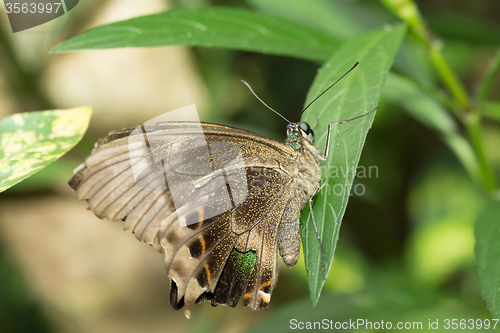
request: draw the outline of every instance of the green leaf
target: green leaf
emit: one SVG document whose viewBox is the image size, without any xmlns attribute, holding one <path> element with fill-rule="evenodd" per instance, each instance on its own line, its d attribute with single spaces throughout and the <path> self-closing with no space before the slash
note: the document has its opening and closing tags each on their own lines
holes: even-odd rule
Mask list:
<svg viewBox="0 0 500 333">
<path fill-rule="evenodd" d="M 21 113 L 12 115 L 5 118 L 0 122 L 0 163 L 0 193 L 35 173 L 62 156 L 79 142 L 88 126 L 92 112 L 91 107 L 80 107 L 72 109 Z"/>
<path fill-rule="evenodd" d="M 377 106 L 385 79 L 406 31 L 406 25 L 399 25 L 387 30 L 377 30 L 361 35 L 347 43 L 324 65 L 316 77 L 307 97 L 307 104 L 320 94 L 351 67 L 356 61 L 360 62 L 359 66 L 314 103 L 304 115 L 304 120 L 313 125 L 318 118 L 318 126 L 316 130 L 317 146 L 321 149 L 325 148 L 328 123 L 352 118 L 363 114 Z M 342 220 L 347 204 L 357 166 L 367 133 L 373 121 L 375 113 L 352 122 L 332 126 L 330 137 L 330 149 L 327 161 L 321 164 L 323 183 L 324 187 L 319 192 L 314 205 L 314 215 L 321 239 L 324 256 L 325 272 L 328 272 L 332 262 Z M 308 207 L 302 211 L 301 233 L 309 286 L 313 304 L 317 304 L 324 282 L 319 248 Z"/>
<path fill-rule="evenodd" d="M 258 52 L 269 54 L 290 56 L 315 61 L 324 61 L 336 50 L 341 43 L 339 39 L 321 31 L 273 16 L 242 10 L 219 8 L 204 8 L 202 9 L 181 9 L 135 18 L 106 25 L 95 28 L 63 42 L 50 51 L 54 53 L 58 53 L 90 49 L 101 49 L 127 47 L 145 47 L 177 45 L 216 47 Z"/>
<path fill-rule="evenodd" d="M 263 0 L 248 0 L 246 1 L 259 10 L 290 19 L 294 21 L 303 23 L 309 26 L 316 27 L 326 32 L 330 32 L 336 36 L 343 37 L 352 37 L 360 33 L 364 30 L 362 24 L 366 21 L 358 19 L 361 13 L 357 13 L 358 17 L 349 10 L 351 3 L 340 1 L 318 0 L 310 0 L 306 1 L 300 0 L 277 0 L 273 1 Z M 363 9 L 367 9 L 365 7 L 357 6 Z"/>
<path fill-rule="evenodd" d="M 306 1 L 300 0 L 246 0 L 258 10 L 267 13 L 272 14 L 314 27 L 344 39 L 349 39 L 365 31 L 370 27 L 377 27 L 394 20 L 392 15 L 382 7 L 379 11 L 376 5 L 381 6 L 377 2 L 373 3 L 373 7 L 368 7 L 358 2 L 352 1 L 310 0 Z M 403 73 L 428 86 L 433 86 L 433 78 L 428 61 L 427 53 L 422 55 L 421 45 L 407 41 L 401 47 L 393 67 L 398 72 Z"/>
<path fill-rule="evenodd" d="M 456 123 L 449 113 L 436 101 L 424 92 L 412 81 L 396 74 L 389 75 L 384 93 L 384 98 L 391 102 L 403 107 L 410 115 L 439 134 L 441 138 L 450 148 L 461 162 L 465 169 L 476 184 L 482 184 L 482 178 L 480 166 L 476 156 L 470 144 L 463 136 L 460 132 Z"/>
<path fill-rule="evenodd" d="M 9 189 L 9 193 L 24 194 L 31 192 L 57 188 L 66 188 L 68 180 L 74 175 L 73 171 L 82 162 L 80 161 L 65 158 L 61 158 L 50 164 L 15 186 Z"/>
<path fill-rule="evenodd" d="M 475 253 L 476 251 L 477 272 L 481 293 L 491 314 L 495 318 L 500 319 L 500 202 L 496 201 L 492 201 L 483 213 L 478 219 L 475 232 L 476 240 L 476 244 Z"/>
</svg>

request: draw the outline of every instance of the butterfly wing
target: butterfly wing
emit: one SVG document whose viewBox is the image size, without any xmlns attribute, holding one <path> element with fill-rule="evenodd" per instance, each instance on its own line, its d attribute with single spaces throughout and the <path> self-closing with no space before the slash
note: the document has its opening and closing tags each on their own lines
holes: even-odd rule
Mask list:
<svg viewBox="0 0 500 333">
<path fill-rule="evenodd" d="M 167 271 L 172 279 L 170 297 L 172 306 L 177 309 L 184 307 L 187 317 L 194 303 L 210 300 L 213 305 L 222 304 L 235 306 L 244 292 L 244 305 L 256 309 L 267 308 L 278 275 L 277 256 L 277 230 L 287 204 L 296 193 L 295 169 L 289 159 L 294 152 L 290 147 L 273 140 L 240 129 L 212 124 L 176 123 L 163 123 L 115 131 L 100 141 L 83 166 L 69 182 L 79 200 L 86 199 L 90 209 L 100 218 L 125 221 L 124 228 L 134 233 L 137 238 L 151 245 L 164 254 Z M 202 131 L 202 140 L 198 134 Z"/>
</svg>

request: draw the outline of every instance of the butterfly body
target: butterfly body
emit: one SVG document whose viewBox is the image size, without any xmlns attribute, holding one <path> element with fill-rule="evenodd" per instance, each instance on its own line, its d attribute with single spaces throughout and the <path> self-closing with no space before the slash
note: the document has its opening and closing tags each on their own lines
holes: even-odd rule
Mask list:
<svg viewBox="0 0 500 333">
<path fill-rule="evenodd" d="M 288 126 L 286 144 L 295 149 L 294 164 L 296 168 L 294 174 L 296 188 L 295 192 L 296 196 L 291 199 L 281 221 L 278 233 L 278 246 L 280 254 L 283 260 L 288 267 L 294 267 L 299 257 L 300 251 L 300 215 L 302 210 L 310 198 L 315 195 L 319 189 L 319 185 L 321 178 L 321 171 L 319 167 L 318 159 L 324 160 L 320 151 L 308 137 L 306 132 L 300 129 L 297 123 L 293 123 Z"/>
<path fill-rule="evenodd" d="M 298 260 L 300 248 L 300 214 L 306 203 L 318 192 L 321 175 L 318 160 L 326 159 L 308 136 L 312 131 L 301 123 L 292 123 L 288 125 L 286 143 L 281 143 L 248 131 L 226 126 L 206 123 L 173 122 L 148 125 L 111 132 L 106 138 L 100 140 L 91 154 L 69 183 L 75 191 L 78 200 L 87 199 L 91 211 L 101 218 L 124 221 L 124 229 L 133 232 L 138 239 L 150 244 L 165 255 L 165 267 L 171 279 L 170 302 L 175 309 L 183 308 L 189 318 L 193 305 L 208 300 L 215 306 L 219 304 L 235 306 L 243 296 L 243 304 L 255 310 L 268 307 L 278 275 L 278 252 L 288 267 L 293 267 Z M 201 127 L 206 147 L 198 143 L 195 138 Z M 133 170 L 142 164 L 139 175 Z"/>
</svg>

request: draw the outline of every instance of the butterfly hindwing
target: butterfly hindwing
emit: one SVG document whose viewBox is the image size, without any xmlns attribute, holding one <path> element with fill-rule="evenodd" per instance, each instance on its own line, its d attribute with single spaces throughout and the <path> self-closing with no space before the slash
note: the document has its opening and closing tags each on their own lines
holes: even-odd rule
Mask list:
<svg viewBox="0 0 500 333">
<path fill-rule="evenodd" d="M 187 312 L 196 301 L 210 300 L 213 305 L 222 304 L 236 305 L 243 291 L 245 291 L 245 304 L 255 309 L 267 308 L 277 277 L 277 241 L 276 237 L 278 225 L 289 197 L 284 194 L 291 181 L 291 177 L 280 177 L 281 172 L 273 170 L 262 171 L 268 173 L 267 181 L 261 180 L 252 182 L 253 176 L 261 174 L 255 166 L 246 170 L 250 185 L 247 199 L 240 205 L 220 216 L 202 221 L 204 207 L 200 205 L 195 208 L 182 207 L 169 217 L 163 226 L 168 226 L 166 231 L 161 231 L 159 237 L 165 250 L 167 270 L 176 284 L 177 297 L 175 307 L 182 302 Z M 185 221 L 197 217 L 201 220 L 196 224 L 192 224 L 187 228 L 179 228 L 179 223 L 169 223 L 170 218 Z M 266 198 L 257 208 L 248 207 L 248 202 L 256 201 L 258 196 Z M 253 252 L 257 258 L 251 268 L 249 256 Z M 245 215 L 250 209 L 253 219 Z"/>
</svg>

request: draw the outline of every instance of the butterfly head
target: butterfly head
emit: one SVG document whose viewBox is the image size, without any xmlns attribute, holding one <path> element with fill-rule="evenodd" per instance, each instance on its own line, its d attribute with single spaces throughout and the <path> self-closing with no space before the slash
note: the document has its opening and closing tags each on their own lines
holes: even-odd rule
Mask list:
<svg viewBox="0 0 500 333">
<path fill-rule="evenodd" d="M 290 146 L 295 150 L 299 150 L 302 146 L 302 142 L 303 138 L 307 138 L 310 134 L 314 144 L 315 138 L 314 133 L 309 124 L 305 122 L 299 122 L 297 123 L 289 123 L 287 127 L 287 138 L 286 143 Z"/>
</svg>

